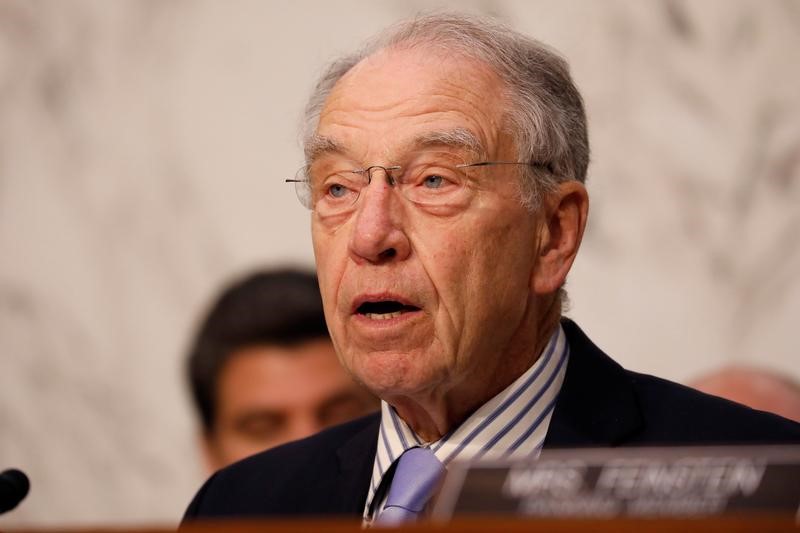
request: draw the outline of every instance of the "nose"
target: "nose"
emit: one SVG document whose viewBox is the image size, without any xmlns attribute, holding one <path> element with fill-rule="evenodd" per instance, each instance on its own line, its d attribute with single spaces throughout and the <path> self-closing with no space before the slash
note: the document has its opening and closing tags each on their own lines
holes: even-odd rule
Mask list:
<svg viewBox="0 0 800 533">
<path fill-rule="evenodd" d="M 370 185 L 363 188 L 360 194 L 349 246 L 350 256 L 358 263 L 381 264 L 405 259 L 410 251 L 410 245 L 403 224 L 404 215 L 400 199 L 393 187 L 391 179 L 386 170 L 379 168 L 373 171 Z"/>
</svg>

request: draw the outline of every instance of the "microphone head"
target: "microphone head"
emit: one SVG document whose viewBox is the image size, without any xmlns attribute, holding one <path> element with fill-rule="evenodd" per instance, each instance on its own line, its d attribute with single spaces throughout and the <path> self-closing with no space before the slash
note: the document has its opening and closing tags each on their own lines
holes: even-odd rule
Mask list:
<svg viewBox="0 0 800 533">
<path fill-rule="evenodd" d="M 29 479 L 21 470 L 11 468 L 0 473 L 0 513 L 4 513 L 13 509 L 25 498 L 29 491 L 30 485 Z"/>
</svg>

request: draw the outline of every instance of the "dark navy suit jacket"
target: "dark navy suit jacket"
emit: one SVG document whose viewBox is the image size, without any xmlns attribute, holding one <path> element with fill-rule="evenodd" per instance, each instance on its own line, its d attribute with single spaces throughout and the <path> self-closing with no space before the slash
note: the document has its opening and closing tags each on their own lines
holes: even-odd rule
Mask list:
<svg viewBox="0 0 800 533">
<path fill-rule="evenodd" d="M 655 377 L 627 371 L 598 349 L 573 322 L 564 319 L 563 324 L 570 346 L 570 355 L 564 383 L 558 397 L 544 444 L 545 448 L 764 443 L 800 443 L 800 425 L 778 416 L 758 411 Z M 311 437 L 272 449 L 243 460 L 214 474 L 201 488 L 187 509 L 184 519 L 188 521 L 203 518 L 345 515 L 360 516 L 363 510 L 373 467 L 381 415 L 376 414 L 330 429 Z"/>
</svg>

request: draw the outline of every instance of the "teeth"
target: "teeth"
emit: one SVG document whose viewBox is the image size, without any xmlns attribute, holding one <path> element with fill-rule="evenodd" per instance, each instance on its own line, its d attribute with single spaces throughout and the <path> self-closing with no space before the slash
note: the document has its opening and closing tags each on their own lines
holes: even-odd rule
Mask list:
<svg viewBox="0 0 800 533">
<path fill-rule="evenodd" d="M 402 311 L 395 311 L 397 312 L 385 313 L 367 313 L 364 315 L 368 318 L 375 320 L 387 320 L 392 318 L 399 317 L 402 313 Z"/>
</svg>

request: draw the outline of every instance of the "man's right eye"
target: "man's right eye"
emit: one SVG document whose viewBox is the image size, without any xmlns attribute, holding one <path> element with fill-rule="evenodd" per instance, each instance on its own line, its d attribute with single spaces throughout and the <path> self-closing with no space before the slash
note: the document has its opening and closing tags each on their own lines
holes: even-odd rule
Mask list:
<svg viewBox="0 0 800 533">
<path fill-rule="evenodd" d="M 346 187 L 340 184 L 333 184 L 328 187 L 328 194 L 335 198 L 342 198 L 347 195 L 348 190 Z"/>
</svg>

